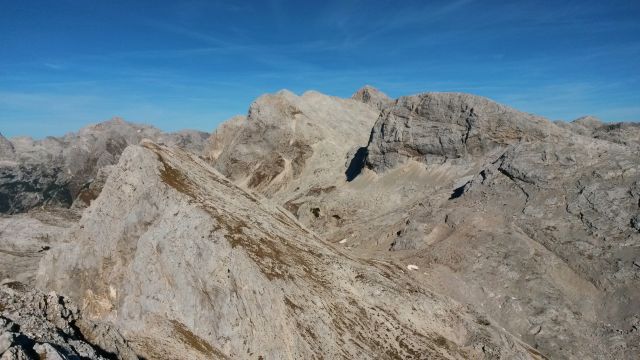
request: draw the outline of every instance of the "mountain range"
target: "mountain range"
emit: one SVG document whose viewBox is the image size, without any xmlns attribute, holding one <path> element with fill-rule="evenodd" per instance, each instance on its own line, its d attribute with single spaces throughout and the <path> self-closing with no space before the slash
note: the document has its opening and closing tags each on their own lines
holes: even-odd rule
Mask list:
<svg viewBox="0 0 640 360">
<path fill-rule="evenodd" d="M 297 95 L 285 90 L 261 96 L 250 105 L 247 115 L 230 118 L 210 134 L 196 131 L 165 133 L 154 127 L 113 119 L 58 138 L 0 138 L 0 305 L 0 350 L 3 359 L 58 358 L 199 359 L 637 359 L 640 354 L 640 126 L 636 123 L 605 123 L 593 117 L 553 122 L 471 94 L 431 92 L 392 99 L 367 85 L 346 100 L 312 91 Z"/>
</svg>

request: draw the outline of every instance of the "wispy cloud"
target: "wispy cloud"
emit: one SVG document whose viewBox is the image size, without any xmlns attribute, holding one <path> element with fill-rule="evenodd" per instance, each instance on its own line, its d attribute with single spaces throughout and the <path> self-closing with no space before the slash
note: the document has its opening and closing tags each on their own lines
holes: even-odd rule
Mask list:
<svg viewBox="0 0 640 360">
<path fill-rule="evenodd" d="M 64 66 L 60 64 L 54 63 L 46 62 L 42 64 L 45 67 L 54 70 L 60 70 L 64 69 Z"/>
<path fill-rule="evenodd" d="M 201 42 L 211 46 L 228 47 L 234 46 L 234 43 L 228 41 L 220 37 L 214 36 L 209 33 L 199 31 L 189 28 L 167 22 L 163 22 L 150 19 L 143 19 L 144 23 L 154 28 L 167 32 L 184 36 Z"/>
</svg>

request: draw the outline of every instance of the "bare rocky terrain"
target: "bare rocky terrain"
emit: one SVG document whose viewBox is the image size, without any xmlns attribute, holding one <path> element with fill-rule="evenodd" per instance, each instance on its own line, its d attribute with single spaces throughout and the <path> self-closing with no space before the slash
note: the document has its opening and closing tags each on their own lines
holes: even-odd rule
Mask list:
<svg viewBox="0 0 640 360">
<path fill-rule="evenodd" d="M 125 148 L 146 138 L 180 147 L 199 153 L 203 151 L 208 134 L 196 131 L 185 131 L 173 133 L 163 133 L 152 126 L 128 123 L 118 117 L 108 121 L 86 127 L 75 133 L 71 133 L 61 137 L 48 137 L 42 140 L 36 140 L 26 137 L 7 139 L 0 134 L 0 213 L 11 214 L 25 212 L 38 206 L 49 205 L 60 207 L 69 207 L 75 202 L 77 206 L 84 207 L 99 194 L 99 189 L 91 188 L 91 184 L 105 175 L 100 175 L 99 170 L 107 166 L 116 164 L 120 155 Z"/>
<path fill-rule="evenodd" d="M 392 99 L 372 87 L 364 87 L 347 100 L 310 91 L 299 96 L 287 91 L 262 96 L 250 106 L 247 116 L 236 116 L 210 134 L 191 131 L 170 134 L 117 119 L 66 136 L 41 140 L 0 138 L 0 242 L 0 277 L 7 279 L 1 303 L 8 342 L 3 358 L 33 358 L 48 345 L 63 358 L 224 358 L 493 359 L 637 359 L 640 352 L 640 125 L 632 123 L 606 123 L 589 116 L 569 122 L 552 122 L 471 94 L 427 93 Z M 52 296 L 74 314 L 61 323 L 46 310 L 16 312 L 52 302 Z M 62 338 L 25 329 L 39 322 L 60 330 Z"/>
<path fill-rule="evenodd" d="M 109 324 L 98 322 L 83 318 L 77 306 L 71 301 L 53 292 L 46 294 L 15 281 L 0 283 L 0 352 L 3 360 L 36 359 L 52 359 L 56 360 L 73 359 L 81 359 L 102 360 L 118 358 L 130 360 L 138 358 L 118 331 Z"/>
</svg>

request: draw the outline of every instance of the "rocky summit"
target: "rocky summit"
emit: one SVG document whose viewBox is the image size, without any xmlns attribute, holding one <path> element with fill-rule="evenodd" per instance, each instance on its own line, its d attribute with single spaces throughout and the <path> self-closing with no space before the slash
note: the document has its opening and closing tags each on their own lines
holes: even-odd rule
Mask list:
<svg viewBox="0 0 640 360">
<path fill-rule="evenodd" d="M 152 127 L 114 119 L 59 138 L 0 138 L 0 353 L 3 359 L 635 359 L 640 355 L 640 127 L 634 123 L 610 123 L 588 116 L 569 122 L 547 120 L 474 95 L 457 93 L 426 93 L 392 99 L 368 85 L 346 100 L 312 91 L 297 95 L 285 90 L 257 98 L 246 115 L 234 117 L 210 133 L 191 131 L 164 133 Z"/>
</svg>

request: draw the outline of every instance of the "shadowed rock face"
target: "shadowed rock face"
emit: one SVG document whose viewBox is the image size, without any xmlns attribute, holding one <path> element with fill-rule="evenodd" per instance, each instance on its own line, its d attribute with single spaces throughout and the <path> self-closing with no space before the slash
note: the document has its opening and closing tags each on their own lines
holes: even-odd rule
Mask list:
<svg viewBox="0 0 640 360">
<path fill-rule="evenodd" d="M 208 134 L 195 131 L 187 131 L 165 134 L 150 126 L 129 123 L 117 118 L 112 120 L 84 128 L 77 133 L 72 133 L 59 138 L 49 137 L 43 140 L 37 140 L 21 137 L 8 140 L 0 135 L 0 213 L 20 213 L 41 205 L 69 207 L 80 194 L 85 193 L 80 197 L 77 207 L 83 207 L 100 192 L 95 184 L 89 192 L 85 191 L 96 178 L 101 168 L 115 164 L 123 150 L 129 145 L 136 144 L 144 137 L 181 147 L 191 151 L 202 153 Z"/>
<path fill-rule="evenodd" d="M 12 143 L 7 139 L 0 133 L 0 161 L 4 160 L 5 161 L 10 161 L 14 160 L 15 156 L 15 150 Z"/>
<path fill-rule="evenodd" d="M 38 278 L 40 286 L 61 290 L 81 303 L 87 315 L 116 323 L 141 355 L 148 356 L 152 344 L 163 339 L 175 339 L 176 344 L 164 345 L 169 357 L 176 356 L 179 343 L 200 357 L 239 358 L 371 358 L 381 355 L 390 358 L 422 357 L 427 358 L 529 358 L 537 353 L 496 328 L 467 308 L 422 288 L 398 266 L 382 261 L 358 260 L 336 249 L 306 229 L 283 209 L 237 187 L 197 157 L 181 151 L 146 142 L 128 148 L 109 177 L 102 192 L 69 236 L 78 240 L 73 245 L 50 252 L 42 262 Z M 67 279 L 54 275 L 60 273 L 71 274 Z"/>
</svg>

